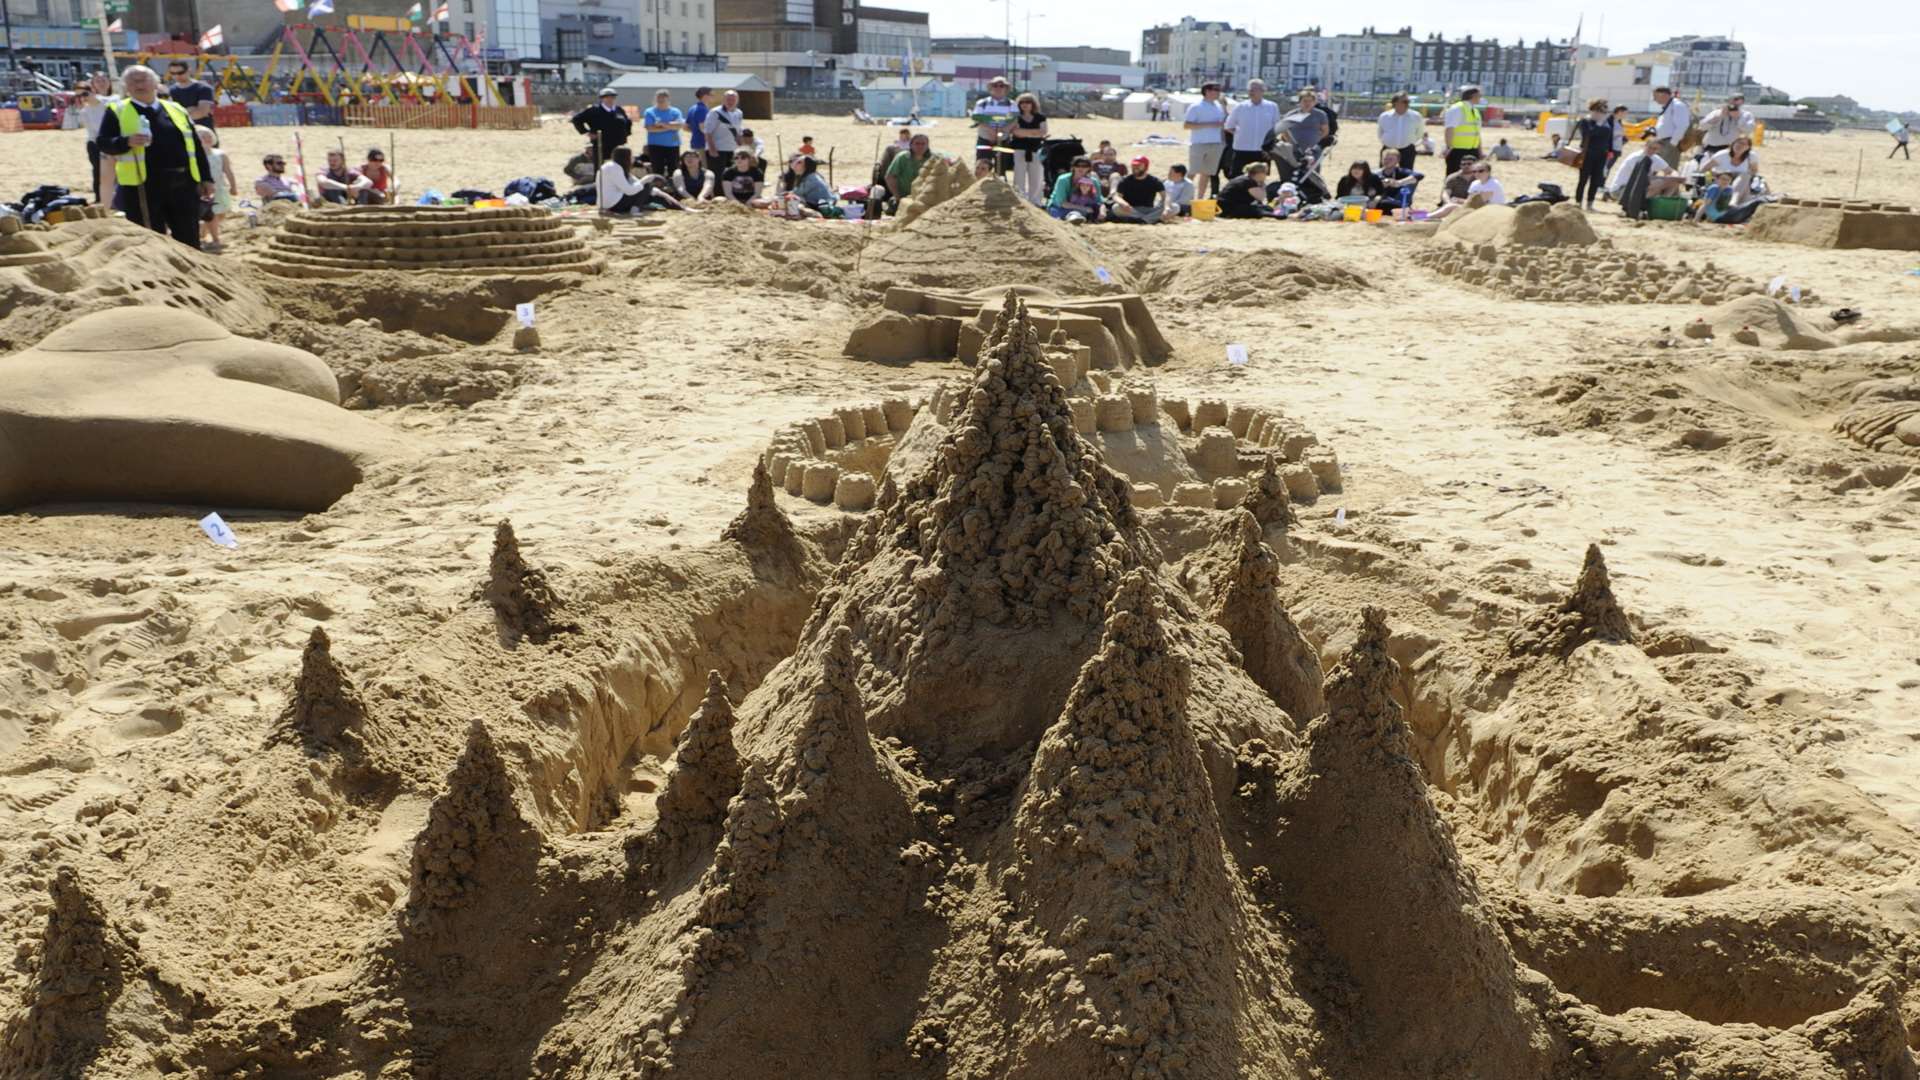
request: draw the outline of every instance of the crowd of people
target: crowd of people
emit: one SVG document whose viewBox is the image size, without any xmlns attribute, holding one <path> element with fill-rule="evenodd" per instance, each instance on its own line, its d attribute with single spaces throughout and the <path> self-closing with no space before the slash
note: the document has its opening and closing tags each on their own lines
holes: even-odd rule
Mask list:
<svg viewBox="0 0 1920 1080">
<path fill-rule="evenodd" d="M 1358 157 L 1336 176 L 1324 166 L 1340 137 L 1341 115 L 1310 85 L 1284 104 L 1268 97 L 1263 81 L 1251 79 L 1241 100 L 1228 102 L 1219 83 L 1207 82 L 1179 119 L 1187 138 L 1184 157 L 1157 173 L 1144 153 L 1125 160 L 1109 141 L 1088 153 L 1076 139 L 1057 139 L 1035 94 L 1012 94 L 1008 79 L 996 76 L 969 111 L 975 174 L 1003 176 L 1020 196 L 1069 224 L 1160 224 L 1192 218 L 1197 203 L 1226 218 L 1316 218 L 1356 206 L 1392 218 L 1445 218 L 1469 203 L 1508 203 L 1494 163 L 1518 158 L 1504 137 L 1487 146 L 1480 87 L 1464 85 L 1439 117 L 1439 145 L 1407 94 L 1396 94 L 1375 120 L 1376 153 Z M 612 86 L 569 120 L 588 142 L 565 167 L 574 200 L 617 215 L 694 210 L 729 202 L 794 218 L 880 215 L 908 197 L 935 154 L 926 131 L 903 124 L 864 187 L 836 188 L 811 137 L 777 163 L 746 123 L 738 93 L 700 88 L 684 112 L 664 88 L 643 111 L 628 113 Z M 219 247 L 219 219 L 232 210 L 241 191 L 214 124 L 215 92 L 177 60 L 165 80 L 145 65 L 127 68 L 119 97 L 104 74 L 95 74 L 78 95 L 96 198 L 186 243 Z M 1712 223 L 1744 223 L 1769 196 L 1753 149 L 1756 121 L 1738 94 L 1697 122 L 1688 104 L 1668 87 L 1657 87 L 1654 114 L 1636 140 L 1629 136 L 1628 109 L 1595 98 L 1546 155 L 1575 169 L 1573 201 L 1591 211 L 1598 202 L 1681 196 L 1690 200 L 1688 217 Z M 391 202 L 397 193 L 391 166 L 378 146 L 350 165 L 343 142 L 310 178 L 314 197 L 328 203 L 365 205 Z M 282 155 L 266 154 L 251 193 L 262 205 L 304 199 Z M 1433 209 L 1415 209 L 1423 156 L 1442 168 Z M 1512 200 L 1565 200 L 1557 184 Z M 1905 126 L 1894 133 L 1896 154 L 1907 147 Z"/>
</svg>

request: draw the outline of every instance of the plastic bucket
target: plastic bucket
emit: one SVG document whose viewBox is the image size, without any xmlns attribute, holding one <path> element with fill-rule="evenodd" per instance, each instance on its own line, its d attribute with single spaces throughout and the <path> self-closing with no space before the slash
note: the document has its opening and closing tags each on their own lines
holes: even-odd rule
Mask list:
<svg viewBox="0 0 1920 1080">
<path fill-rule="evenodd" d="M 1192 217 L 1196 220 L 1204 221 L 1213 219 L 1218 216 L 1219 209 L 1217 199 L 1196 199 L 1190 204 Z"/>
<path fill-rule="evenodd" d="M 1675 221 L 1683 218 L 1689 204 L 1686 198 L 1666 196 L 1660 196 L 1647 199 L 1648 217 L 1655 220 Z"/>
<path fill-rule="evenodd" d="M 844 220 L 855 221 L 863 220 L 866 206 L 861 202 L 851 202 L 843 204 Z"/>
<path fill-rule="evenodd" d="M 1346 205 L 1343 209 L 1343 216 L 1345 221 L 1350 222 L 1357 222 L 1361 221 L 1365 212 L 1363 207 L 1356 205 Z"/>
<path fill-rule="evenodd" d="M 1383 210 L 1377 209 L 1369 209 L 1364 212 L 1364 220 L 1369 223 L 1376 223 L 1381 221 L 1383 217 Z"/>
</svg>

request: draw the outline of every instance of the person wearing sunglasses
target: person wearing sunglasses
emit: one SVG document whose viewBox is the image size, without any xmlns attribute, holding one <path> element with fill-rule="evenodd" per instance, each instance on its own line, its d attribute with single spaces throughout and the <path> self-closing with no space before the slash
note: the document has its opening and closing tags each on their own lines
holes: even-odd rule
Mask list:
<svg viewBox="0 0 1920 1080">
<path fill-rule="evenodd" d="M 299 191 L 287 180 L 285 158 L 276 154 L 268 154 L 263 159 L 265 174 L 254 182 L 255 195 L 264 203 L 279 201 L 300 202 Z"/>
<path fill-rule="evenodd" d="M 373 184 L 364 194 L 364 201 L 369 204 L 384 204 L 391 201 L 391 172 L 387 165 L 385 152 L 376 146 L 367 151 L 365 161 L 358 171 Z"/>
</svg>

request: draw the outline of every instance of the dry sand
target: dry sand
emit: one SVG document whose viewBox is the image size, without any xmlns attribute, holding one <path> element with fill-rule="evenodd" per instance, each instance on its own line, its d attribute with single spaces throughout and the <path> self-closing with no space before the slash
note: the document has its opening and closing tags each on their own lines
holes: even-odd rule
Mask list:
<svg viewBox="0 0 1920 1080">
<path fill-rule="evenodd" d="M 225 258 L 168 252 L 108 223 L 56 273 L 0 267 L 4 348 L 19 354 L 85 313 L 135 302 L 184 307 L 327 364 L 347 406 L 410 452 L 366 458 L 352 492 L 307 515 L 236 505 L 41 504 L 0 516 L 0 918 L 17 960 L 0 970 L 0 1075 L 775 1076 L 1912 1077 L 1919 1036 L 1920 605 L 1914 602 L 1920 413 L 1920 256 L 1762 244 L 1733 229 L 1589 219 L 1614 254 L 1814 289 L 1818 304 L 1540 302 L 1417 266 L 1420 229 L 1240 222 L 1065 230 L 956 206 L 927 212 L 928 239 L 717 213 L 580 233 L 606 272 L 507 278 L 396 271 L 296 281 L 259 271 L 268 230 L 235 229 Z M 1044 250 L 1023 284 L 1143 295 L 1171 357 L 1063 389 L 1062 356 L 1003 324 L 974 370 L 950 360 L 873 363 L 841 355 L 891 283 L 966 288 L 1008 221 Z M 552 121 L 537 133 L 401 133 L 397 165 L 414 191 L 556 173 L 576 139 Z M 1870 136 L 1784 136 L 1759 152 L 1778 190 L 1847 197 L 1863 149 L 1862 197 L 1919 204 L 1920 175 Z M 850 512 L 774 489 L 769 446 L 808 425 L 877 482 L 871 510 Z M 0 190 L 66 178 L 33 166 L 85 158 L 73 133 L 0 135 Z M 873 129 L 811 118 L 755 126 L 836 147 L 841 182 L 872 157 Z M 1144 474 L 1175 475 L 1207 505 L 1136 506 Z M 228 132 L 237 167 L 291 141 L 285 128 Z M 1126 144 L 1151 126 L 1065 120 L 1055 130 Z M 1500 167 L 1510 192 L 1570 172 L 1526 160 Z M 214 548 L 193 523 L 214 508 L 235 526 L 239 549 Z M 539 344 L 515 349 L 512 308 L 535 302 Z M 1132 412 L 1090 436 L 1077 409 Z M 928 402 L 896 426 L 881 402 Z"/>
</svg>

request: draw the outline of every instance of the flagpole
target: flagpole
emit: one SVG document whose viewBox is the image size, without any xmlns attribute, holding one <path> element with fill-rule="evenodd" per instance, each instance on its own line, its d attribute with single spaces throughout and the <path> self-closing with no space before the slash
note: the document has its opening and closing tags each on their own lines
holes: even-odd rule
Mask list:
<svg viewBox="0 0 1920 1080">
<path fill-rule="evenodd" d="M 110 80 L 118 80 L 117 60 L 114 53 L 108 22 L 106 7 L 106 0 L 101 0 L 99 20 L 104 56 Z M 0 4 L 4 4 L 7 0 L 0 0 Z"/>
</svg>

